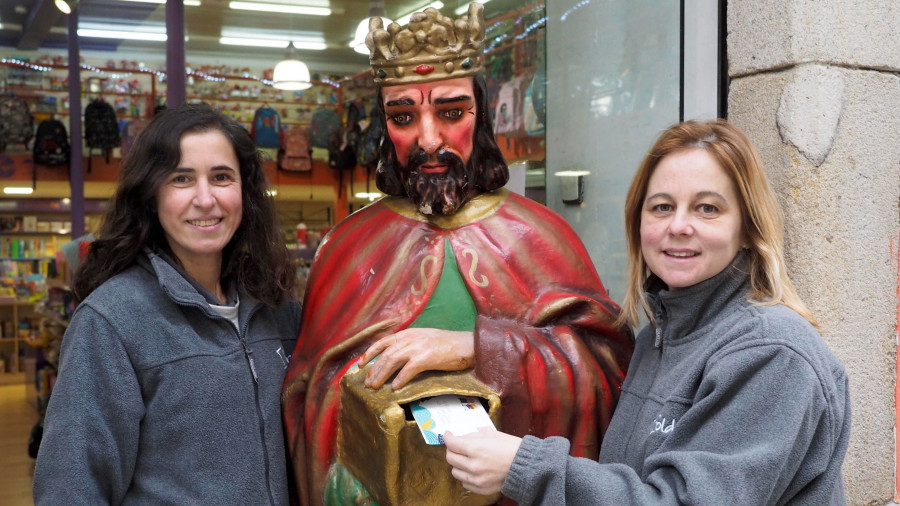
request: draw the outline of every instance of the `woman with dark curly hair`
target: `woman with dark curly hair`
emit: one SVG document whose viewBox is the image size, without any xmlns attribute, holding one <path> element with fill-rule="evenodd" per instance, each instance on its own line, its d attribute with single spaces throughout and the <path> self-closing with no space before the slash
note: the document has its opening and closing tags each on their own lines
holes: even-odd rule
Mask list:
<svg viewBox="0 0 900 506">
<path fill-rule="evenodd" d="M 74 287 L 79 303 L 62 343 L 58 379 L 45 417 L 44 434 L 35 470 L 34 497 L 37 504 L 117 504 L 122 503 L 187 504 L 283 504 L 288 501 L 286 462 L 280 414 L 280 393 L 289 354 L 299 330 L 299 304 L 290 297 L 295 274 L 277 222 L 273 199 L 266 194 L 268 186 L 254 142 L 240 125 L 207 105 L 186 105 L 163 111 L 148 124 L 123 162 L 119 185 L 104 219 L 103 227 L 76 276 Z"/>
</svg>

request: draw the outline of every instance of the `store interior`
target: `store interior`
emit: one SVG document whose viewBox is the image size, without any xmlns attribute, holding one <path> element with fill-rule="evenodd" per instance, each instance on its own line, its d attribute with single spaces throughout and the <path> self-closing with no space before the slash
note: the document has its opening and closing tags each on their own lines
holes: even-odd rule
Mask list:
<svg viewBox="0 0 900 506">
<path fill-rule="evenodd" d="M 377 99 L 365 49 L 361 49 L 356 31 L 374 14 L 405 26 L 410 14 L 432 6 L 448 17 L 459 17 L 468 9 L 468 1 L 388 0 L 180 0 L 181 8 L 166 5 L 166 0 L 5 0 L 0 3 L 0 194 L 0 448 L 0 470 L 6 483 L 0 492 L 0 504 L 33 504 L 31 497 L 35 433 L 54 386 L 60 342 L 76 304 L 70 288 L 72 275 L 93 234 L 98 232 L 107 202 L 115 191 L 120 165 L 135 134 L 168 101 L 174 61 L 184 56 L 184 101 L 209 103 L 253 131 L 256 113 L 267 108 L 276 112 L 282 140 L 291 130 L 304 130 L 313 146 L 310 165 L 302 170 L 286 170 L 279 161 L 279 147 L 258 141 L 285 238 L 295 257 L 299 298 L 319 239 L 341 219 L 381 197 L 374 184 L 374 163 L 361 158 L 361 147 L 352 166 L 336 169 L 330 166 L 326 139 L 336 117 L 340 133 L 353 121 L 365 132 Z M 518 191 L 542 203 L 545 195 L 545 138 L 543 124 L 522 108 L 523 98 L 545 96 L 546 74 L 544 67 L 546 17 L 543 0 L 488 0 L 483 2 L 486 22 L 485 64 L 492 114 L 506 113 L 505 103 L 531 115 L 529 124 L 519 118 L 516 128 L 496 132 Z M 80 132 L 81 160 L 46 163 L 36 152 L 40 125 L 58 120 L 69 142 L 74 125 Z M 88 144 L 86 110 L 94 101 L 109 104 L 114 112 L 120 142 L 105 148 Z M 276 87 L 275 67 L 288 58 L 298 58 L 309 69 L 298 90 Z M 31 133 L 24 142 L 14 136 L 2 106 L 9 96 L 25 105 Z M 184 28 L 183 54 L 173 56 L 166 32 L 180 18 Z"/>
<path fill-rule="evenodd" d="M 343 218 L 380 197 L 374 183 L 374 164 L 358 163 L 340 170 L 328 166 L 328 149 L 313 137 L 315 116 L 325 110 L 346 129 L 350 108 L 362 113 L 355 120 L 364 131 L 377 98 L 365 54 L 353 49 L 359 23 L 374 13 L 403 24 L 405 16 L 430 6 L 453 18 L 465 13 L 468 1 L 428 2 L 424 0 L 268 0 L 274 11 L 259 11 L 259 2 L 231 2 L 223 0 L 183 0 L 185 101 L 210 103 L 252 130 L 256 111 L 270 107 L 278 114 L 282 130 L 301 129 L 311 135 L 312 163 L 307 171 L 284 170 L 278 163 L 278 147 L 259 145 L 285 237 L 295 254 L 300 279 L 305 275 L 320 237 Z M 33 137 L 27 142 L 7 142 L 0 151 L 0 276 L 0 384 L 26 384 L 26 398 L 38 413 L 45 407 L 53 386 L 59 342 L 75 304 L 68 286 L 80 252 L 91 236 L 73 236 L 71 165 L 36 163 Z M 83 144 L 82 184 L 73 193 L 83 196 L 84 234 L 98 232 L 106 202 L 115 190 L 121 160 L 134 128 L 167 103 L 171 73 L 167 65 L 167 7 L 164 0 L 58 0 L 76 9 L 78 35 L 80 119 L 93 101 L 107 102 L 114 109 L 122 143 L 106 150 Z M 68 129 L 72 125 L 69 17 L 51 0 L 11 0 L 0 3 L 0 96 L 16 96 L 27 104 L 35 134 L 42 122 L 57 120 Z M 542 71 L 545 31 L 544 2 L 516 0 L 490 0 L 484 3 L 487 33 L 485 48 L 486 76 L 494 115 L 512 86 L 518 101 L 544 92 L 546 77 Z M 544 194 L 545 135 L 539 121 L 497 134 L 498 141 L 525 195 L 541 202 Z M 297 90 L 278 89 L 273 81 L 275 66 L 287 57 L 287 41 L 295 43 L 298 58 L 309 68 L 308 84 Z M 136 34 L 145 40 L 127 38 Z"/>
</svg>

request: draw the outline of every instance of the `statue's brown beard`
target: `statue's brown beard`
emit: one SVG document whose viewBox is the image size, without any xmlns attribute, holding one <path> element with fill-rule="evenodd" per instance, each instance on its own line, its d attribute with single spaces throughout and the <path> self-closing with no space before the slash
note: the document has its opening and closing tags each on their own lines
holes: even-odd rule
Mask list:
<svg viewBox="0 0 900 506">
<path fill-rule="evenodd" d="M 470 169 L 458 155 L 440 148 L 434 155 L 429 155 L 420 149 L 412 153 L 408 158 L 406 166 L 407 175 L 406 180 L 406 191 L 408 196 L 415 203 L 422 214 L 429 215 L 435 214 L 444 215 L 453 214 L 469 197 L 469 191 Z M 421 170 L 421 166 L 426 163 L 434 163 L 446 165 L 447 169 L 443 174 L 426 174 Z"/>
</svg>

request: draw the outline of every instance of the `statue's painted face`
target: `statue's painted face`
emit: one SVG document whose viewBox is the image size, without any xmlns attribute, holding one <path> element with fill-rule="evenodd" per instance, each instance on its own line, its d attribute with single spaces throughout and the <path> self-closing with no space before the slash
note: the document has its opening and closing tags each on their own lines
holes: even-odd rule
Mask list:
<svg viewBox="0 0 900 506">
<path fill-rule="evenodd" d="M 404 168 L 410 156 L 421 149 L 431 158 L 440 148 L 455 154 L 467 163 L 472 152 L 476 105 L 472 79 L 467 77 L 421 84 L 398 85 L 384 88 L 383 94 L 388 133 L 393 141 L 398 159 Z M 427 173 L 441 173 L 444 168 L 432 160 L 423 167 Z"/>
<path fill-rule="evenodd" d="M 428 83 L 391 86 L 383 88 L 383 100 L 388 134 L 391 138 L 400 167 L 401 177 L 409 195 L 423 214 L 452 214 L 467 198 L 468 188 L 473 177 L 469 163 L 473 150 L 473 141 L 476 124 L 476 103 L 472 78 L 465 77 Z"/>
</svg>

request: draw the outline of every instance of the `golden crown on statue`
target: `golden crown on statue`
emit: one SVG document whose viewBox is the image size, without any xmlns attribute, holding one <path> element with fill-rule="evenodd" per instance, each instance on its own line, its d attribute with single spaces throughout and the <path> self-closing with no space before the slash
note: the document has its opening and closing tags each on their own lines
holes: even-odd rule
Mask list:
<svg viewBox="0 0 900 506">
<path fill-rule="evenodd" d="M 432 7 L 413 14 L 407 28 L 403 29 L 396 23 L 391 23 L 385 31 L 380 17 L 371 17 L 365 43 L 369 49 L 373 77 L 376 84 L 386 86 L 413 83 L 420 83 L 473 75 L 481 71 L 483 64 L 483 49 L 485 37 L 485 29 L 482 4 L 471 3 L 467 14 L 455 20 L 442 14 Z"/>
</svg>

